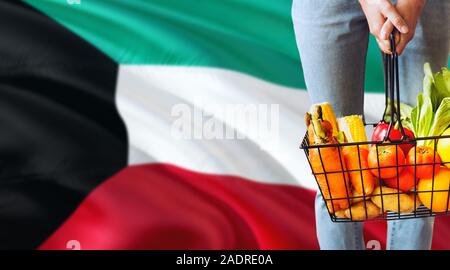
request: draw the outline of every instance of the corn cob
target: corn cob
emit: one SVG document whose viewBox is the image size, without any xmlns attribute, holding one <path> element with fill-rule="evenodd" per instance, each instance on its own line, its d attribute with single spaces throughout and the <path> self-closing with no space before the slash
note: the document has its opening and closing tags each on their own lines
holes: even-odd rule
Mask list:
<svg viewBox="0 0 450 270">
<path fill-rule="evenodd" d="M 361 170 L 368 168 L 367 157 L 369 152 L 367 143 L 358 147 L 356 146 L 345 146 L 343 149 L 344 158 L 346 166 L 349 170 L 353 170 L 349 174 L 352 185 L 356 192 L 362 195 L 369 195 L 372 193 L 375 186 L 375 180 L 372 174 L 367 170 Z M 349 142 L 366 142 L 367 138 L 364 127 L 363 121 L 361 115 L 353 115 L 340 118 L 337 120 L 339 128 L 345 134 L 345 139 Z"/>
<path fill-rule="evenodd" d="M 332 136 L 338 136 L 339 131 L 336 119 L 336 117 L 331 105 L 327 102 L 325 102 L 323 103 L 315 104 L 311 106 L 311 108 L 310 112 L 313 113 L 314 107 L 319 106 L 321 107 L 322 115 L 322 119 L 328 121 L 331 125 L 333 131 Z"/>
<path fill-rule="evenodd" d="M 348 142 L 365 142 L 367 141 L 367 137 L 365 131 L 364 124 L 362 120 L 362 116 L 358 115 L 350 115 L 352 116 L 347 116 L 340 118 L 337 120 L 340 131 L 344 132 L 346 138 Z M 360 147 L 364 148 L 367 148 L 367 145 L 363 145 Z"/>
</svg>

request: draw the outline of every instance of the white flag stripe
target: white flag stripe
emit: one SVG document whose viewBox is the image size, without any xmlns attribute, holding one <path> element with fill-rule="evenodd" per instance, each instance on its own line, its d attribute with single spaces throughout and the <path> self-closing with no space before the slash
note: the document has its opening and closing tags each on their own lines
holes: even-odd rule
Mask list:
<svg viewBox="0 0 450 270">
<path fill-rule="evenodd" d="M 215 68 L 187 67 L 143 65 L 120 65 L 117 92 L 117 102 L 120 113 L 126 124 L 129 136 L 130 145 L 129 164 L 137 164 L 153 162 L 171 163 L 185 168 L 202 172 L 241 176 L 257 181 L 300 185 L 304 187 L 315 189 L 316 184 L 310 173 L 310 169 L 303 152 L 298 148 L 305 131 L 303 116 L 311 104 L 306 91 L 278 85 L 238 72 Z M 217 104 L 225 106 L 229 104 L 279 104 L 279 144 L 277 149 L 266 149 L 264 140 L 252 135 L 252 131 L 241 129 L 226 118 L 216 117 L 216 121 L 248 137 L 243 139 L 178 139 L 171 135 L 172 126 L 176 118 L 171 114 L 173 107 L 179 103 L 208 110 L 204 105 Z M 366 99 L 366 120 L 377 121 L 381 116 L 384 104 L 384 97 L 380 94 L 367 94 Z"/>
</svg>

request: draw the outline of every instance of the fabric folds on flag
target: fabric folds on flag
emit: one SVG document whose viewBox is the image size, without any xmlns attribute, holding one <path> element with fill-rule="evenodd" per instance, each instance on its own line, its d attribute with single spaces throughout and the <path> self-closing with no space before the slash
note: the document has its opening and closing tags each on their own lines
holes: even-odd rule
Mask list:
<svg viewBox="0 0 450 270">
<path fill-rule="evenodd" d="M 317 249 L 314 215 L 315 183 L 304 155 L 298 147 L 305 130 L 302 121 L 304 113 L 310 106 L 304 84 L 292 26 L 290 0 L 244 1 L 116 0 L 112 1 L 94 0 L 67 1 L 63 0 L 0 1 L 0 174 L 0 249 L 69 249 L 75 240 L 81 249 Z M 253 136 L 255 130 L 243 129 L 233 121 L 212 113 L 205 104 L 215 104 L 221 107 L 231 104 L 275 104 L 279 106 L 279 144 L 277 148 L 267 147 L 265 139 Z M 180 103 L 199 111 L 244 139 L 175 138 L 172 131 L 175 118 L 172 109 Z M 375 90 L 382 89 L 382 75 L 377 68 L 370 71 L 367 79 L 366 118 L 376 122 L 383 111 L 384 96 Z M 447 218 L 437 220 L 434 248 L 445 248 L 450 239 Z M 366 240 L 379 240 L 384 247 L 385 223 L 369 223 L 365 231 Z M 369 69 L 379 64 L 378 51 L 369 52 Z"/>
</svg>

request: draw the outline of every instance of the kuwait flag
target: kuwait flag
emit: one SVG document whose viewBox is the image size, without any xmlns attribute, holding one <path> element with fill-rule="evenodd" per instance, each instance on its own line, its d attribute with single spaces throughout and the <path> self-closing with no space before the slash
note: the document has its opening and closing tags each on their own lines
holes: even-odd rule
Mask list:
<svg viewBox="0 0 450 270">
<path fill-rule="evenodd" d="M 293 31 L 290 0 L 25 0 L 1 0 L 0 8 L 0 249 L 65 249 L 75 247 L 83 249 L 318 249 L 315 235 L 314 206 L 315 183 L 303 153 L 298 148 L 304 131 L 303 114 L 309 106 Z M 257 106 L 258 113 L 265 110 L 275 127 L 276 145 L 272 146 L 252 128 L 246 128 L 216 109 L 238 104 Z M 384 102 L 382 94 L 373 93 L 382 89 L 382 74 L 378 51 L 371 42 L 366 87 L 370 92 L 366 104 L 366 117 L 374 122 L 380 117 Z M 434 248 L 450 248 L 449 221 L 437 220 Z M 370 223 L 365 232 L 366 240 L 378 240 L 384 245 L 385 223 Z M 231 138 L 208 137 L 203 132 L 211 123 L 224 129 Z M 179 136 L 177 124 L 188 121 L 190 129 Z"/>
</svg>

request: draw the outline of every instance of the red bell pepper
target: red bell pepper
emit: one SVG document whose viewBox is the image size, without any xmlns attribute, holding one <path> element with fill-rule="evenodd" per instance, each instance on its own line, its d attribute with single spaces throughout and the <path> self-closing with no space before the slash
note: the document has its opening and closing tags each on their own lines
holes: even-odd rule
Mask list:
<svg viewBox="0 0 450 270">
<path fill-rule="evenodd" d="M 379 122 L 381 123 L 378 123 L 373 132 L 372 137 L 372 141 L 383 141 L 389 128 L 390 123 L 383 122 Z M 402 139 L 402 135 L 401 131 L 398 127 L 394 126 L 391 130 L 389 136 L 389 140 L 394 141 L 398 141 Z M 415 145 L 411 144 L 400 144 L 399 147 L 401 148 L 405 155 L 409 152 L 409 150 Z M 403 127 L 405 135 L 409 138 L 404 139 L 407 141 L 414 138 L 414 133 L 410 130 L 404 127 Z"/>
</svg>

